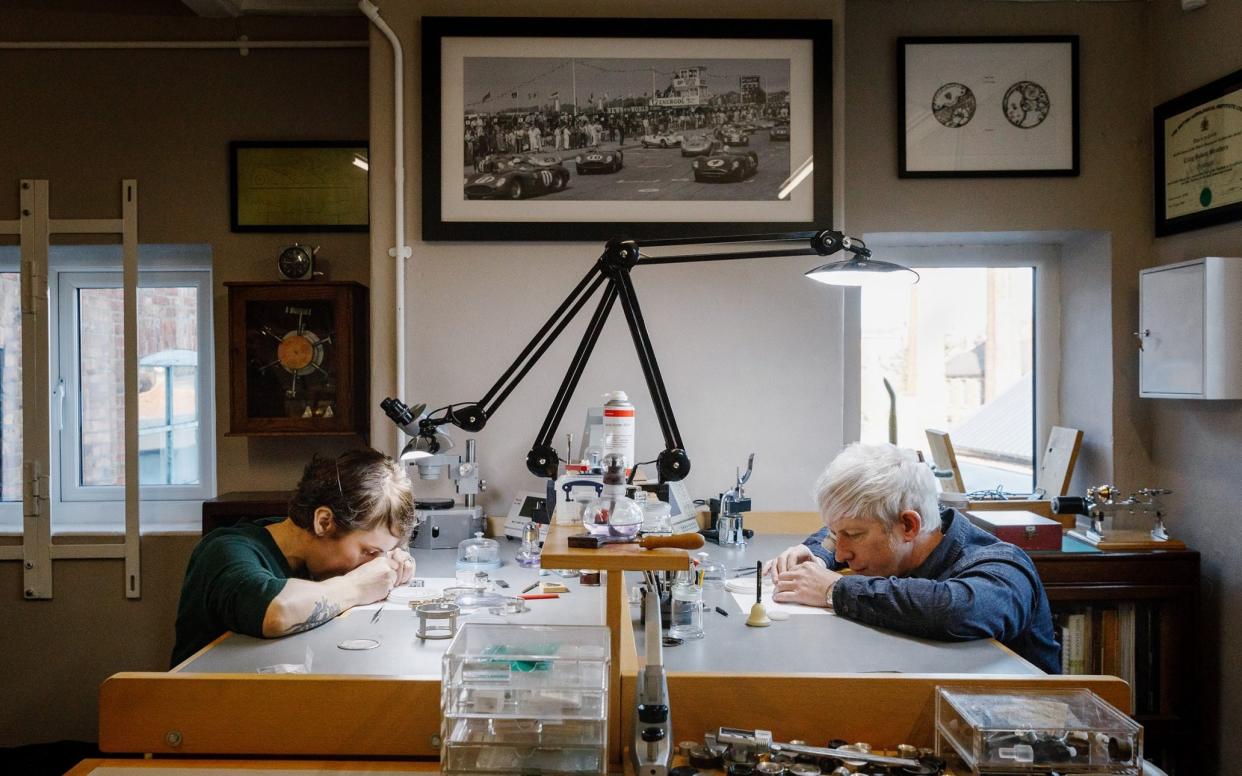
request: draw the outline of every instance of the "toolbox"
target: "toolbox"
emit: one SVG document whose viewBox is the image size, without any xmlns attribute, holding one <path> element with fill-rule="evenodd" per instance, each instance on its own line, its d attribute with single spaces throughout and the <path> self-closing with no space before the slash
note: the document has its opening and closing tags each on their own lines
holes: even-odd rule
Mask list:
<svg viewBox="0 0 1242 776">
<path fill-rule="evenodd" d="M 1003 540 L 1026 550 L 1060 550 L 1062 545 L 1062 525 L 1059 521 L 1040 516 L 1032 512 L 1012 510 L 988 510 L 986 511 L 968 511 L 964 513 L 973 524 Z"/>
</svg>

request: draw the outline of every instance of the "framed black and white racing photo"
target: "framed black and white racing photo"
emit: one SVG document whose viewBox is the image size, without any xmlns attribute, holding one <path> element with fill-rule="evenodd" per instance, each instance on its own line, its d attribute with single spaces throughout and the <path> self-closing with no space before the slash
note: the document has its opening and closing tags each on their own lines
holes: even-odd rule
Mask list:
<svg viewBox="0 0 1242 776">
<path fill-rule="evenodd" d="M 646 238 L 808 230 L 831 227 L 832 135 L 831 21 L 822 20 L 559 19 L 423 17 L 423 238 L 427 240 L 603 240 L 615 236 Z M 778 195 L 791 174 L 813 156 L 813 174 L 783 199 Z"/>
<path fill-rule="evenodd" d="M 1155 235 L 1162 236 L 1242 219 L 1242 69 L 1158 106 L 1154 110 L 1155 204 Z"/>
<path fill-rule="evenodd" d="M 1078 41 L 1077 35 L 1008 37 L 904 37 L 898 39 L 899 177 L 995 177 L 1074 176 L 1079 174 Z"/>
</svg>

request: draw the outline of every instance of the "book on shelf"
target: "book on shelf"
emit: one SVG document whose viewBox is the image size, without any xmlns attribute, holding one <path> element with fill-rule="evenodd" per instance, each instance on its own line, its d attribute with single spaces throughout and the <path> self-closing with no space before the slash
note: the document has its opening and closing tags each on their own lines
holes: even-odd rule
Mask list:
<svg viewBox="0 0 1242 776">
<path fill-rule="evenodd" d="M 1122 602 L 1117 604 L 1080 606 L 1056 615 L 1056 631 L 1062 646 L 1062 674 L 1099 674 L 1116 676 L 1126 681 L 1130 688 L 1131 706 L 1135 713 L 1160 713 L 1160 684 L 1169 678 L 1162 676 L 1158 656 L 1158 645 L 1152 641 L 1160 635 L 1161 622 L 1154 607 L 1138 606 L 1132 602 Z"/>
</svg>

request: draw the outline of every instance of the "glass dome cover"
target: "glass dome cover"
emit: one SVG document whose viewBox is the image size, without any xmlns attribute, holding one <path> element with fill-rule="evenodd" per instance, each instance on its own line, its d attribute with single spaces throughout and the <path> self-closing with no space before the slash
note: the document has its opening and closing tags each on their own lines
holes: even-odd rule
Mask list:
<svg viewBox="0 0 1242 776">
<path fill-rule="evenodd" d="M 484 538 L 482 532 L 476 532 L 475 538 L 464 540 L 459 543 L 456 564 L 457 570 L 488 570 L 498 568 L 503 564 L 500 558 L 500 547 L 498 541 L 488 538 Z"/>
</svg>

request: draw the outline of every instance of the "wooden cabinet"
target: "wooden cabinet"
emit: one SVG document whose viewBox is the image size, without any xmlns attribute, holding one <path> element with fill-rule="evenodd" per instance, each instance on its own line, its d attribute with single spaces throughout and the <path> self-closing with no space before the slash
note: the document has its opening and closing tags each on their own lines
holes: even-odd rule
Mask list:
<svg viewBox="0 0 1242 776">
<path fill-rule="evenodd" d="M 1242 292 L 1242 258 L 1207 257 L 1146 269 L 1140 273 L 1140 321 L 1137 333 L 1140 349 L 1140 396 L 1151 398 L 1242 399 L 1242 307 L 1236 303 Z"/>
<path fill-rule="evenodd" d="M 291 281 L 278 283 L 256 282 L 227 282 L 229 301 L 230 373 L 230 435 L 365 435 L 369 425 L 369 316 L 367 288 L 355 282 L 310 282 Z"/>
<path fill-rule="evenodd" d="M 1055 618 L 1062 620 L 1071 612 L 1108 624 L 1110 618 L 1095 613 L 1133 612 L 1120 620 L 1131 618 L 1133 631 L 1121 637 L 1131 639 L 1133 665 L 1113 671 L 1107 654 L 1086 666 L 1086 673 L 1128 673 L 1133 678 L 1134 718 L 1144 726 L 1146 757 L 1173 775 L 1195 773 L 1198 747 L 1209 743 L 1200 740 L 1198 656 L 1195 645 L 1198 619 L 1200 563 L 1199 553 L 1190 551 L 1084 553 L 1036 552 L 1030 553 L 1045 587 Z M 1109 635 L 1093 641 L 1100 652 L 1107 652 Z"/>
</svg>

